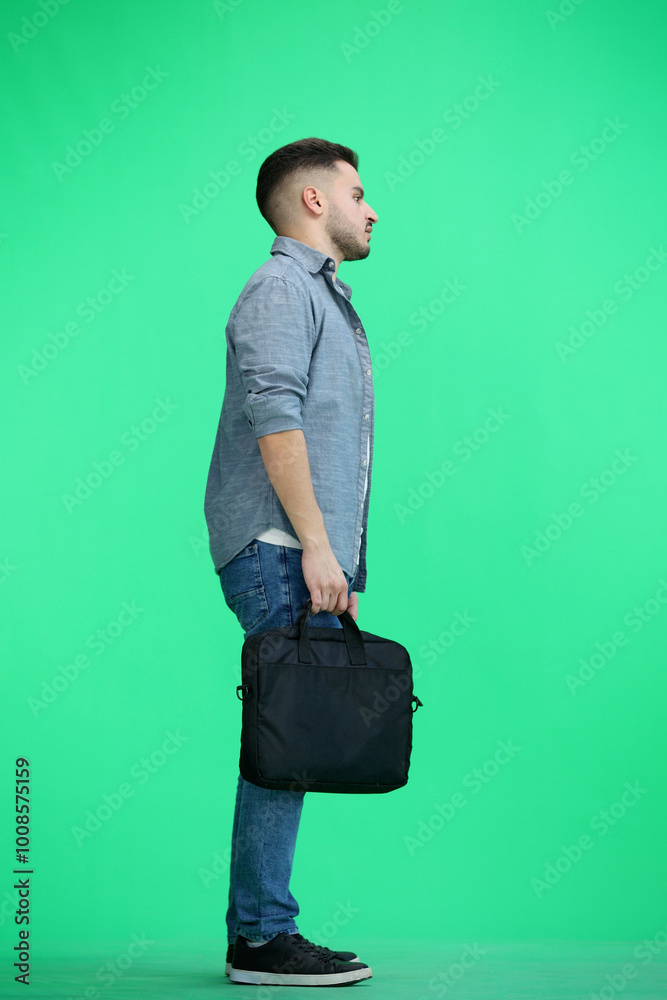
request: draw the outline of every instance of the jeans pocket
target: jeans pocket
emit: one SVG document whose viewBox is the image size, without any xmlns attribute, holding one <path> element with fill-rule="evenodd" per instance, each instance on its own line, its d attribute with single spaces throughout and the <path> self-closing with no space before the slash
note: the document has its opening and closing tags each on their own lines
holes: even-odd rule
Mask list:
<svg viewBox="0 0 667 1000">
<path fill-rule="evenodd" d="M 220 581 L 226 604 L 236 616 L 244 632 L 254 630 L 270 612 L 261 573 L 258 546 L 252 542 L 219 571 Z"/>
</svg>

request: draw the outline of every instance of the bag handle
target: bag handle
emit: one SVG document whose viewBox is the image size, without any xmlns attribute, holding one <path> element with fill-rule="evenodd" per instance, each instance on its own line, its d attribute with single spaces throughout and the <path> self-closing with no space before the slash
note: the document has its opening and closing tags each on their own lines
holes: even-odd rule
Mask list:
<svg viewBox="0 0 667 1000">
<path fill-rule="evenodd" d="M 367 665 L 363 638 L 357 624 L 348 611 L 344 610 L 338 617 L 343 627 L 344 637 L 348 649 L 351 665 Z M 312 610 L 312 602 L 309 597 L 304 605 L 295 624 L 300 627 L 300 634 L 298 652 L 299 662 L 312 663 L 312 654 L 306 628 L 309 616 Z"/>
</svg>

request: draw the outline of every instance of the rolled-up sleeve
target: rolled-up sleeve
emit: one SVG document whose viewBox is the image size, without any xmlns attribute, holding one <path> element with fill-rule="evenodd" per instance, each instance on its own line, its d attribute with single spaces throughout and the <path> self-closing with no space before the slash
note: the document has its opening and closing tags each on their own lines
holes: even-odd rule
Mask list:
<svg viewBox="0 0 667 1000">
<path fill-rule="evenodd" d="M 315 329 L 310 299 L 306 292 L 290 280 L 275 276 L 267 276 L 252 286 L 240 302 L 236 312 L 228 327 L 228 337 L 238 365 L 245 395 L 243 409 L 256 438 L 285 430 L 303 428 L 301 411 L 306 398 L 311 358 L 314 345 Z"/>
</svg>

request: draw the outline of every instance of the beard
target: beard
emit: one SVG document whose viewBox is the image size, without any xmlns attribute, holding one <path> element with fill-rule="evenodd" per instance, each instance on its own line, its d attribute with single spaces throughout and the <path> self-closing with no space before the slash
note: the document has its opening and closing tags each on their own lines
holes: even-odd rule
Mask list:
<svg viewBox="0 0 667 1000">
<path fill-rule="evenodd" d="M 360 233 L 339 211 L 335 206 L 331 206 L 325 230 L 326 235 L 339 251 L 343 260 L 352 261 L 366 258 L 370 251 L 370 245 L 365 236 L 365 231 Z"/>
</svg>

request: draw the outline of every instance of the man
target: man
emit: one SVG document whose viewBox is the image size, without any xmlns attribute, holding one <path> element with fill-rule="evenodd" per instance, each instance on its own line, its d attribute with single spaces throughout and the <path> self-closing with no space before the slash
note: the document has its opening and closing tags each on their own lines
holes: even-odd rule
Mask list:
<svg viewBox="0 0 667 1000">
<path fill-rule="evenodd" d="M 205 506 L 211 553 L 227 605 L 236 615 L 246 636 L 266 629 L 294 624 L 308 597 L 313 603 L 307 626 L 343 627 L 337 617 L 346 609 L 357 620 L 358 594 L 366 590 L 366 546 L 374 435 L 374 397 L 369 347 L 361 321 L 351 304 L 351 287 L 336 278 L 340 262 L 367 258 L 376 214 L 364 200 L 356 153 L 345 146 L 309 137 L 272 152 L 259 169 L 256 195 L 259 210 L 275 234 L 270 258 L 249 278 L 232 310 L 227 326 L 226 386 L 206 490 Z M 239 776 L 233 825 L 228 912 L 228 971 L 233 982 L 285 985 L 336 985 L 371 977 L 371 970 L 352 952 L 334 952 L 303 939 L 294 920 L 300 908 L 288 888 L 304 792 L 262 789 Z"/>
</svg>

